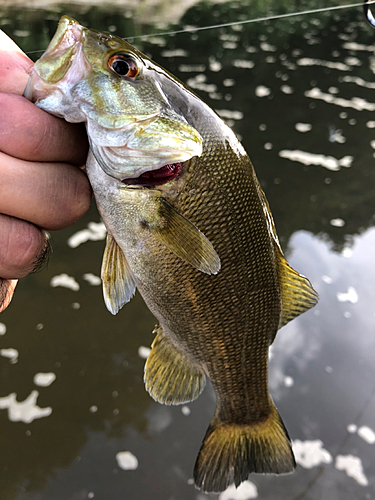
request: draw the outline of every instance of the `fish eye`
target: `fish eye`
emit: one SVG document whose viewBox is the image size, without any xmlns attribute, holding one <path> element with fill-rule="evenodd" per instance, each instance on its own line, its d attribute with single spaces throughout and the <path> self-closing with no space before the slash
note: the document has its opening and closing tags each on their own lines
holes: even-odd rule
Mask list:
<svg viewBox="0 0 375 500">
<path fill-rule="evenodd" d="M 139 68 L 137 62 L 127 54 L 115 54 L 110 57 L 108 61 L 108 65 L 111 70 L 115 72 L 118 76 L 131 78 L 135 78 L 139 72 Z"/>
</svg>

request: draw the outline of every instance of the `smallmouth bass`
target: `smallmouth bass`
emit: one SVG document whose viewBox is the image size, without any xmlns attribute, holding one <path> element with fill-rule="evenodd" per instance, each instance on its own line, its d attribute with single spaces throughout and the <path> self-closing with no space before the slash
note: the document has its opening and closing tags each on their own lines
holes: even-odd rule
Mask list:
<svg viewBox="0 0 375 500">
<path fill-rule="evenodd" d="M 107 308 L 114 314 L 139 290 L 149 308 L 158 320 L 151 352 L 146 362 L 144 378 L 146 389 L 155 400 L 165 404 L 182 404 L 196 399 L 203 390 L 208 375 L 215 390 L 217 406 L 198 455 L 194 470 L 195 484 L 206 492 L 220 492 L 233 482 L 237 487 L 251 472 L 280 474 L 293 472 L 295 463 L 288 434 L 268 391 L 268 351 L 279 328 L 317 303 L 317 295 L 309 281 L 291 268 L 282 253 L 269 207 L 247 154 L 231 130 L 205 103 L 173 76 L 119 37 L 83 27 L 65 15 L 44 55 L 36 62 L 24 95 L 44 110 L 72 122 L 85 122 L 90 143 L 86 169 L 100 213 L 108 231 L 102 266 L 103 293 Z"/>
</svg>

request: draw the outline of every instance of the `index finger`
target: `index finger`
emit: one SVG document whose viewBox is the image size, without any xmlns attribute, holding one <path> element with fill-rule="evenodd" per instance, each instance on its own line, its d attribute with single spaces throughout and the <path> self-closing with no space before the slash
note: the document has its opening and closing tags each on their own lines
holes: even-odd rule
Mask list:
<svg viewBox="0 0 375 500">
<path fill-rule="evenodd" d="M 33 64 L 31 60 L 1 29 L 0 31 L 0 91 L 10 93 L 22 95 L 28 81 L 29 76 L 32 70 Z"/>
<path fill-rule="evenodd" d="M 32 161 L 49 162 L 68 162 L 81 167 L 85 162 L 88 149 L 88 143 L 84 125 L 70 124 L 45 112 L 31 104 L 28 100 L 8 94 L 15 94 L 22 95 L 26 86 L 34 64 L 4 32 L 0 30 L 0 108 L 2 112 L 2 119 L 0 123 L 0 151 L 15 157 Z M 14 140 L 15 130 L 17 134 L 18 140 Z"/>
</svg>

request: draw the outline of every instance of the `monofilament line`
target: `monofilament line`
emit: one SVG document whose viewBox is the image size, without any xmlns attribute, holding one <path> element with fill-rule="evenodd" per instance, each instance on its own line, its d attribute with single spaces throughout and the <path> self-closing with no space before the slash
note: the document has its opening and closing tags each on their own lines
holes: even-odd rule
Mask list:
<svg viewBox="0 0 375 500">
<path fill-rule="evenodd" d="M 190 27 L 180 30 L 165 32 L 143 35 L 139 35 L 125 38 L 126 40 L 131 39 L 148 38 L 146 37 L 173 35 L 184 33 L 194 33 L 198 31 L 208 30 L 247 24 L 266 21 L 283 19 L 297 16 L 308 15 L 319 13 L 363 6 L 363 2 L 358 3 L 347 4 L 336 6 L 327 7 L 303 11 L 284 14 L 261 17 L 241 21 L 237 21 L 201 27 Z M 367 5 L 375 4 L 375 0 L 371 0 L 367 2 Z"/>
<path fill-rule="evenodd" d="M 357 3 L 314 9 L 303 11 L 277 15 L 261 17 L 241 21 L 237 21 L 201 27 L 189 27 L 184 29 L 172 31 L 155 33 L 151 34 L 133 36 L 124 38 L 126 40 L 130 40 L 146 38 L 158 36 L 163 36 L 187 33 L 194 33 L 198 31 L 208 30 L 247 24 L 266 21 L 284 19 L 292 17 L 315 14 L 325 12 L 334 11 L 362 6 L 363 6 L 363 2 Z M 27 54 L 32 54 L 45 51 L 42 49 L 40 50 L 27 52 Z M 368 0 L 367 5 L 375 4 L 375 0 Z"/>
</svg>

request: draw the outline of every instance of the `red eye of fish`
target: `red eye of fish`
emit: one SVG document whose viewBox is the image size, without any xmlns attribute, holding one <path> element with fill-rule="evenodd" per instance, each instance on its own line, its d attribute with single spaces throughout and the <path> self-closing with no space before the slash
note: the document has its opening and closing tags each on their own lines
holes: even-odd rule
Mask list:
<svg viewBox="0 0 375 500">
<path fill-rule="evenodd" d="M 122 77 L 134 78 L 138 75 L 139 71 L 138 65 L 137 65 L 136 61 L 127 55 L 123 54 L 117 54 L 109 57 L 108 64 L 109 68 L 113 71 L 118 75 Z"/>
</svg>

